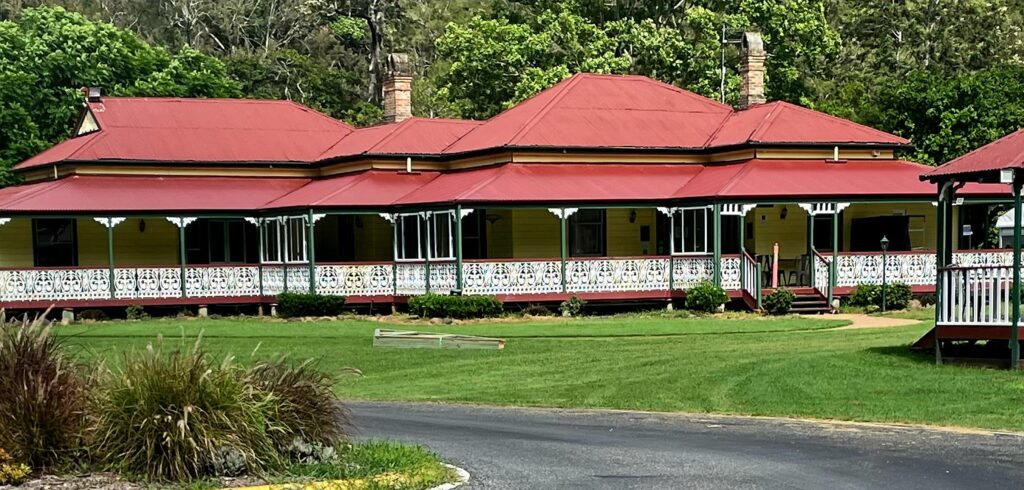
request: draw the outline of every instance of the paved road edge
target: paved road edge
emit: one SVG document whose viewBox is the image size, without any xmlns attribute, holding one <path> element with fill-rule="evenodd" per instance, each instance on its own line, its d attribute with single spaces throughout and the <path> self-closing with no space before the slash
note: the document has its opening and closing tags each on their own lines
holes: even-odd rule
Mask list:
<svg viewBox="0 0 1024 490">
<path fill-rule="evenodd" d="M 433 487 L 428 490 L 449 490 L 454 489 L 466 484 L 470 481 L 470 474 L 464 469 L 450 464 L 444 463 L 445 466 L 453 470 L 456 474 L 457 481 L 455 482 L 447 483 Z"/>
</svg>

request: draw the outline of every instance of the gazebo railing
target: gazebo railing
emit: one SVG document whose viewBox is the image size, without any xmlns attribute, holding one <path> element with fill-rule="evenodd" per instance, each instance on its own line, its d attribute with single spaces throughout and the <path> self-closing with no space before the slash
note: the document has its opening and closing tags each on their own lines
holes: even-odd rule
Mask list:
<svg viewBox="0 0 1024 490">
<path fill-rule="evenodd" d="M 999 326 L 1011 326 L 1013 271 L 1012 266 L 985 266 L 969 267 L 953 266 L 939 269 L 940 295 L 937 301 L 937 325 Z"/>
</svg>

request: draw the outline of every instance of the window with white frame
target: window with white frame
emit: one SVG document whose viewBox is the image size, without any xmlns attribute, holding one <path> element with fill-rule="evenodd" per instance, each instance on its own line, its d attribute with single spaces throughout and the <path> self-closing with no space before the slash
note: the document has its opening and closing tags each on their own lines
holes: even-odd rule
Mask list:
<svg viewBox="0 0 1024 490">
<path fill-rule="evenodd" d="M 307 261 L 306 220 L 303 216 L 297 217 L 271 218 L 264 221 L 264 236 L 263 263 L 298 263 Z"/>
<path fill-rule="evenodd" d="M 395 257 L 399 260 L 420 260 L 424 258 L 423 251 L 423 235 L 422 231 L 423 227 L 422 219 L 419 214 L 401 214 L 396 216 L 395 225 Z"/>
<path fill-rule="evenodd" d="M 434 212 L 431 217 L 431 221 L 430 232 L 432 237 L 430 255 L 431 259 L 452 260 L 455 258 L 453 231 L 454 225 L 455 213 L 451 211 L 444 212 Z"/>
<path fill-rule="evenodd" d="M 401 214 L 396 217 L 395 224 L 395 255 L 398 260 L 421 260 L 428 257 L 432 260 L 452 260 L 455 256 L 453 232 L 455 215 L 453 211 L 429 212 L 425 216 L 418 213 L 414 214 Z"/>
<path fill-rule="evenodd" d="M 672 254 L 704 254 L 708 252 L 708 208 L 704 207 L 696 208 L 681 208 L 673 209 L 672 215 L 673 237 Z"/>
</svg>

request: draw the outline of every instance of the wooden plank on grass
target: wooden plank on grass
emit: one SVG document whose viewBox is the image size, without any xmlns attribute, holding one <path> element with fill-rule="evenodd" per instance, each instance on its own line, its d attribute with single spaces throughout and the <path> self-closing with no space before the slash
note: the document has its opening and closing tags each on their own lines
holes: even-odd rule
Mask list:
<svg viewBox="0 0 1024 490">
<path fill-rule="evenodd" d="M 505 339 L 493 338 L 465 335 L 392 330 L 383 329 L 375 329 L 373 343 L 373 347 L 410 348 L 469 349 L 503 349 L 505 345 Z"/>
</svg>

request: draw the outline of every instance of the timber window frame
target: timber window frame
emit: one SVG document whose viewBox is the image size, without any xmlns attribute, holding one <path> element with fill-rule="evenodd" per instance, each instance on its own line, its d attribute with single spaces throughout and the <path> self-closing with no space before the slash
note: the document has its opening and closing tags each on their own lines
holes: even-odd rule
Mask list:
<svg viewBox="0 0 1024 490">
<path fill-rule="evenodd" d="M 395 260 L 401 262 L 412 262 L 428 260 L 455 260 L 454 219 L 455 221 L 455 211 L 437 211 L 433 212 L 399 214 L 395 216 L 394 234 Z"/>
<path fill-rule="evenodd" d="M 77 220 L 73 218 L 33 218 L 32 223 L 33 255 L 33 267 L 78 267 L 79 263 L 78 250 L 78 239 Z"/>
<path fill-rule="evenodd" d="M 303 216 L 268 218 L 263 223 L 264 228 L 262 264 L 296 264 L 308 262 L 307 251 L 307 219 Z"/>
<path fill-rule="evenodd" d="M 671 253 L 676 256 L 697 255 L 709 255 L 711 251 L 708 246 L 709 224 L 709 214 L 710 208 L 706 206 L 694 207 L 672 208 L 671 230 L 672 234 Z"/>
</svg>

